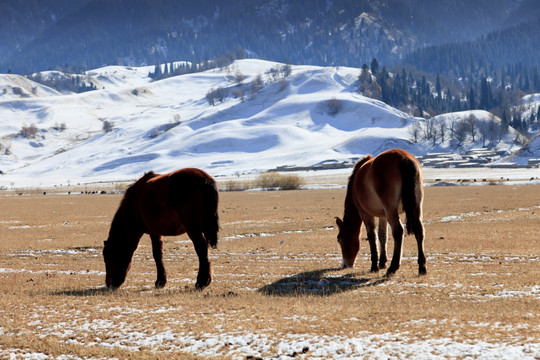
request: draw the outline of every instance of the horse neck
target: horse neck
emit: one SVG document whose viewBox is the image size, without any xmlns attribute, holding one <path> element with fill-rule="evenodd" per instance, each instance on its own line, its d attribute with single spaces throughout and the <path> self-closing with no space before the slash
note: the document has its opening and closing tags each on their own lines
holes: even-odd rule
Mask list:
<svg viewBox="0 0 540 360">
<path fill-rule="evenodd" d="M 365 163 L 374 158 L 370 155 L 367 155 L 358 161 L 357 161 L 350 176 L 348 180 L 346 197 L 345 200 L 343 223 L 346 231 L 353 233 L 354 236 L 359 236 L 362 223 L 362 220 L 360 216 L 357 208 L 355 204 L 355 196 L 354 191 L 356 184 L 358 180 L 357 176 L 360 169 Z"/>
<path fill-rule="evenodd" d="M 125 227 L 123 216 L 123 212 L 122 205 L 117 211 L 114 216 L 113 220 L 112 220 L 110 229 L 109 233 L 109 237 L 116 237 L 115 235 L 121 231 L 123 231 L 121 229 Z"/>
<path fill-rule="evenodd" d="M 360 216 L 356 207 L 352 202 L 348 202 L 345 206 L 344 216 L 343 217 L 343 224 L 344 230 L 354 235 L 359 236 L 362 223 L 362 220 Z"/>
<path fill-rule="evenodd" d="M 343 223 L 344 230 L 353 234 L 359 236 L 362 221 L 357 208 L 354 201 L 353 190 L 353 184 L 354 183 L 350 182 L 347 188 L 347 192 L 345 200 Z"/>
<path fill-rule="evenodd" d="M 110 241 L 113 243 L 126 243 L 132 241 L 138 242 L 139 238 L 143 235 L 136 230 L 136 224 L 133 224 L 129 219 L 129 212 L 126 207 L 125 203 L 122 203 L 115 215 L 111 224 L 108 241 Z"/>
</svg>

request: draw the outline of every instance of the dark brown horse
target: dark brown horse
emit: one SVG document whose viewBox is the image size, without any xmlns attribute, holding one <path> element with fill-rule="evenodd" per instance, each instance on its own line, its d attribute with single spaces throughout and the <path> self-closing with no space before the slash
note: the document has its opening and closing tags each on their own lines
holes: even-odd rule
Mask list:
<svg viewBox="0 0 540 360">
<path fill-rule="evenodd" d="M 387 236 L 387 224 L 390 224 L 394 241 L 394 252 L 390 267 L 387 272 L 387 276 L 394 274 L 400 267 L 402 252 L 403 228 L 399 215 L 405 211 L 406 217 L 406 229 L 408 234 L 414 233 L 418 247 L 418 253 L 419 275 L 426 275 L 426 260 L 423 247 L 424 229 L 422 222 L 422 210 L 423 194 L 421 166 L 415 157 L 402 149 L 394 149 L 383 152 L 375 158 L 370 155 L 363 158 L 356 163 L 348 182 L 343 220 L 335 218 L 339 229 L 338 240 L 341 246 L 344 267 L 353 267 L 360 246 L 359 239 L 362 222 L 365 223 L 371 254 L 371 271 L 375 272 L 385 267 L 387 260 L 386 248 Z M 375 221 L 375 217 L 379 218 L 378 229 L 378 235 L 381 253 L 379 259 Z"/>
<path fill-rule="evenodd" d="M 199 260 L 199 271 L 196 284 L 196 289 L 202 289 L 210 284 L 212 277 L 212 270 L 208 255 L 208 246 L 216 247 L 219 228 L 218 211 L 218 192 L 214 181 L 211 176 L 199 169 L 185 168 L 168 174 L 160 175 L 151 172 L 146 174 L 127 189 L 124 197 L 113 219 L 108 238 L 105 242 L 103 252 L 106 269 L 106 284 L 108 288 L 115 289 L 122 285 L 131 266 L 133 255 L 143 234 L 149 234 L 152 242 L 153 255 L 157 269 L 156 289 L 164 287 L 167 281 L 165 268 L 163 262 L 163 246 L 162 235 L 171 236 L 187 233 L 194 244 Z"/>
</svg>

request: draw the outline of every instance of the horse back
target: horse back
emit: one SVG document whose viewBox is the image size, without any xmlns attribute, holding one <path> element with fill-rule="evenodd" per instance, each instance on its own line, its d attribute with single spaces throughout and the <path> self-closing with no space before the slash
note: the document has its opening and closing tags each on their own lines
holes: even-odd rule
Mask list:
<svg viewBox="0 0 540 360">
<path fill-rule="evenodd" d="M 403 213 L 402 199 L 403 185 L 403 162 L 411 162 L 414 164 L 419 164 L 415 157 L 401 149 L 393 149 L 384 152 L 364 163 L 358 170 L 357 180 L 358 206 L 362 208 L 370 215 L 380 217 L 385 216 L 385 210 L 393 209 Z M 419 169 L 419 166 L 414 165 L 414 169 Z"/>
<path fill-rule="evenodd" d="M 215 186 L 215 182 L 210 175 L 200 169 L 186 168 L 166 174 L 159 175 L 149 178 L 140 191 L 140 212 L 148 232 L 163 235 L 178 235 L 191 231 L 202 231 L 209 202 L 209 198 L 215 197 L 215 208 L 210 211 L 217 212 L 217 190 Z"/>
</svg>

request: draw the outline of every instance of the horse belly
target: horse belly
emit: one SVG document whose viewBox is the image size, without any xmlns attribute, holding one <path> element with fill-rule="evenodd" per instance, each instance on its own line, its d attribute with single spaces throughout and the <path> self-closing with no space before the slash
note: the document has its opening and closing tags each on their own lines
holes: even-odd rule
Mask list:
<svg viewBox="0 0 540 360">
<path fill-rule="evenodd" d="M 360 209 L 367 214 L 371 216 L 378 217 L 384 217 L 385 215 L 384 206 L 374 188 L 370 186 L 365 186 L 358 191 L 356 199 L 356 205 L 358 209 Z"/>
<path fill-rule="evenodd" d="M 182 226 L 178 226 L 174 224 L 160 224 L 158 225 L 154 225 L 148 226 L 149 232 L 155 234 L 166 236 L 175 236 L 180 235 L 186 233 L 186 229 Z"/>
<path fill-rule="evenodd" d="M 186 232 L 185 226 L 178 215 L 173 212 L 155 211 L 143 217 L 146 227 L 150 233 L 167 236 L 173 236 L 180 235 Z"/>
<path fill-rule="evenodd" d="M 383 207 L 378 204 L 372 203 L 369 204 L 363 203 L 361 207 L 362 210 L 366 213 L 371 216 L 378 217 L 385 217 L 386 215 Z"/>
</svg>

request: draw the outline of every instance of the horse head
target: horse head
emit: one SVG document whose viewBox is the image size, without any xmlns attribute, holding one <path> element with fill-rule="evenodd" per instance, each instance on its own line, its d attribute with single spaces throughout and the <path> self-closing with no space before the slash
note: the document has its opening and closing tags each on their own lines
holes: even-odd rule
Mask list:
<svg viewBox="0 0 540 360">
<path fill-rule="evenodd" d="M 126 278 L 132 263 L 132 257 L 133 253 L 129 254 L 129 252 L 125 251 L 117 244 L 109 240 L 104 242 L 103 254 L 106 270 L 106 277 L 105 281 L 108 289 L 115 290 L 123 284 Z"/>
<path fill-rule="evenodd" d="M 343 268 L 353 267 L 360 247 L 359 234 L 360 236 L 359 230 L 355 231 L 342 220 L 338 217 L 336 217 L 336 222 L 339 231 L 337 237 L 339 245 L 340 244 L 342 252 Z"/>
</svg>

